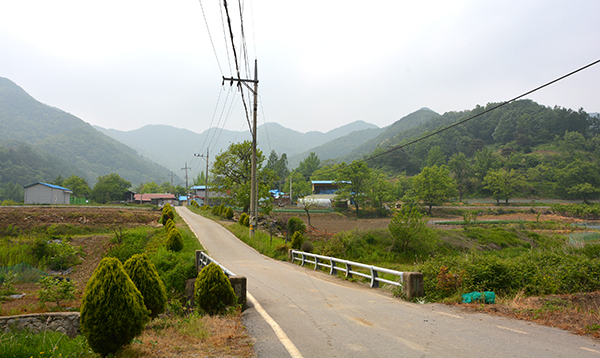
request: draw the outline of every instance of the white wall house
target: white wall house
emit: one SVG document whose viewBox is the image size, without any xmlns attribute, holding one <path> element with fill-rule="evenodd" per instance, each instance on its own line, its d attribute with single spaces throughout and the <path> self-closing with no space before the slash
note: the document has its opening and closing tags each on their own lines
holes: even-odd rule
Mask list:
<svg viewBox="0 0 600 358">
<path fill-rule="evenodd" d="M 25 191 L 24 202 L 26 204 L 70 204 L 70 196 L 73 192 L 70 190 L 56 185 L 39 182 L 24 187 Z"/>
</svg>

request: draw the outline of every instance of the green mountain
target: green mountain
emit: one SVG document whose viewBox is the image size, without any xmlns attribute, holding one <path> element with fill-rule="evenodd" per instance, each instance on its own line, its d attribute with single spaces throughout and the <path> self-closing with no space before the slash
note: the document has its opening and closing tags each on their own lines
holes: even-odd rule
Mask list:
<svg viewBox="0 0 600 358">
<path fill-rule="evenodd" d="M 413 128 L 421 126 L 429 126 L 432 124 L 429 122 L 441 115 L 427 108 L 422 108 L 400 119 L 384 129 L 380 134 L 358 146 L 335 160 L 336 162 L 340 162 L 344 161 L 348 163 L 358 159 L 362 159 L 364 156 L 369 154 L 379 147 L 387 147 L 393 143 L 397 143 L 399 136 Z"/>
<path fill-rule="evenodd" d="M 61 110 L 39 102 L 10 80 L 0 77 L 0 165 L 1 171 L 0 184 L 14 183 L 23 186 L 39 181 L 52 181 L 59 175 L 65 178 L 73 174 L 85 178 L 90 185 L 94 184 L 98 176 L 115 173 L 134 184 L 149 181 L 163 182 L 169 170 L 138 155 L 136 151 L 94 129 L 91 125 L 76 117 Z M 162 141 L 161 137 L 153 140 Z"/>
<path fill-rule="evenodd" d="M 95 127 L 96 129 L 117 140 L 133 148 L 146 157 L 177 172 L 187 163 L 193 163 L 194 154 L 206 155 L 207 146 L 211 160 L 221 151 L 227 149 L 228 144 L 252 139 L 248 130 L 238 132 L 215 128 L 211 128 L 199 134 L 188 130 L 166 125 L 148 125 L 135 130 L 125 131 Z M 303 133 L 284 127 L 276 123 L 267 123 L 257 128 L 258 147 L 268 157 L 272 149 L 279 155 L 286 153 L 288 157 L 302 153 L 306 150 L 338 139 L 347 135 L 365 130 L 372 131 L 378 131 L 379 127 L 362 121 L 357 121 L 325 133 L 314 131 Z M 345 153 L 369 138 L 357 136 L 347 144 L 345 148 L 336 152 L 336 156 Z M 168 138 L 169 145 L 164 147 L 158 146 L 148 138 Z M 204 171 L 205 163 L 195 161 L 197 168 L 192 168 L 192 172 Z M 289 164 L 291 168 L 295 167 L 290 160 Z M 296 165 L 304 158 L 303 156 Z"/>
</svg>

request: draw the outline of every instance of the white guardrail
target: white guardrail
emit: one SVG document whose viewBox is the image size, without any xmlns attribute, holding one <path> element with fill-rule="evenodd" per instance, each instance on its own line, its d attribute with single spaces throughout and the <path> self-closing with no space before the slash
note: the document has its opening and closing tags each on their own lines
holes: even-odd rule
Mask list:
<svg viewBox="0 0 600 358">
<path fill-rule="evenodd" d="M 237 276 L 235 274 L 220 264 L 215 260 L 205 253 L 204 251 L 199 250 L 197 251 L 196 252 L 196 266 L 199 272 L 202 268 L 203 268 L 211 263 L 214 263 L 219 266 L 228 277 L 235 276 Z"/>
<path fill-rule="evenodd" d="M 401 287 L 403 286 L 403 272 L 346 260 L 294 250 L 290 250 L 290 257 L 292 262 L 296 261 L 300 261 L 302 266 L 308 263 L 314 265 L 314 271 L 321 267 L 330 268 L 330 275 L 337 275 L 338 270 L 344 272 L 346 278 L 350 278 L 354 275 L 363 277 L 371 280 L 370 287 L 375 288 L 379 288 L 379 282 Z M 400 277 L 400 282 L 392 281 L 379 277 L 378 273 L 384 273 L 394 275 Z M 356 267 L 370 270 L 370 274 L 365 273 L 353 270 Z"/>
</svg>

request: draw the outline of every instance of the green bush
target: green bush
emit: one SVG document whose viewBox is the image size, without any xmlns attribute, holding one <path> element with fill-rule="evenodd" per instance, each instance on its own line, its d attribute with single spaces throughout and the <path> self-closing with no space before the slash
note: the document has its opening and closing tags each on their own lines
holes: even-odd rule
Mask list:
<svg viewBox="0 0 600 358">
<path fill-rule="evenodd" d="M 231 220 L 233 218 L 234 214 L 233 208 L 229 207 L 227 207 L 225 211 L 224 217 L 229 220 Z"/>
<path fill-rule="evenodd" d="M 167 293 L 168 294 L 175 293 L 179 296 L 183 296 L 185 292 L 185 281 L 197 277 L 197 273 L 195 265 L 195 257 L 191 256 L 185 256 L 180 252 L 178 253 L 168 250 L 164 247 L 159 247 L 156 252 L 152 255 L 151 260 L 156 267 L 161 278 L 164 283 Z"/>
<path fill-rule="evenodd" d="M 174 220 L 174 212 L 171 205 L 167 203 L 163 206 L 162 210 L 162 214 L 160 218 L 159 217 L 159 222 L 165 226 L 168 220 L 169 219 Z"/>
<path fill-rule="evenodd" d="M 175 228 L 175 224 L 173 220 L 169 218 L 164 226 L 167 232 L 168 232 L 173 228 Z"/>
<path fill-rule="evenodd" d="M 136 254 L 124 263 L 124 268 L 127 273 L 144 298 L 144 303 L 147 309 L 150 310 L 150 317 L 154 318 L 165 311 L 167 296 L 165 286 L 159 275 L 155 266 L 149 259 L 146 254 Z"/>
<path fill-rule="evenodd" d="M 244 217 L 243 226 L 248 227 L 250 226 L 250 217 L 251 216 L 247 215 Z"/>
<path fill-rule="evenodd" d="M 145 308 L 142 295 L 125 271 L 120 261 L 115 258 L 104 258 L 93 273 L 85 288 L 81 306 L 80 324 L 82 333 L 86 338 L 92 350 L 104 356 L 115 352 L 129 343 L 142 332 L 145 325 L 148 321 L 150 312 Z"/>
<path fill-rule="evenodd" d="M 195 298 L 197 306 L 203 311 L 211 315 L 224 312 L 227 307 L 236 305 L 237 297 L 227 277 L 218 265 L 211 263 L 202 269 L 195 282 Z"/>
<path fill-rule="evenodd" d="M 300 250 L 302 246 L 304 239 L 302 235 L 299 231 L 296 231 L 293 235 L 292 237 L 291 244 L 292 249 L 296 250 Z"/>
<path fill-rule="evenodd" d="M 60 301 L 75 299 L 74 292 L 75 294 L 75 286 L 73 282 L 69 280 L 54 276 L 44 276 L 39 282 L 41 288 L 38 292 L 38 297 L 41 303 L 50 302 L 55 302 L 59 308 L 60 306 Z"/>
<path fill-rule="evenodd" d="M 104 257 L 115 257 L 119 259 L 122 263 L 126 262 L 130 257 L 136 254 L 140 254 L 146 252 L 146 246 L 150 238 L 149 237 L 146 231 L 138 230 L 131 230 L 122 235 L 122 243 L 113 246 L 105 253 Z"/>
<path fill-rule="evenodd" d="M 177 252 L 182 250 L 183 248 L 183 240 L 181 234 L 177 228 L 173 228 L 168 232 L 167 236 L 167 240 L 165 244 L 165 245 L 168 250 Z"/>
<path fill-rule="evenodd" d="M 248 218 L 248 214 L 246 213 L 241 213 L 238 220 L 239 225 L 246 226 L 244 223 L 246 219 L 247 216 Z"/>
<path fill-rule="evenodd" d="M 306 231 L 306 226 L 305 224 L 300 218 L 296 217 L 291 217 L 288 219 L 287 226 L 287 231 L 288 235 L 292 236 L 297 232 L 301 232 L 299 233 L 304 234 Z"/>
<path fill-rule="evenodd" d="M 195 207 L 200 208 L 200 206 L 196 200 L 191 200 L 190 205 Z"/>
</svg>

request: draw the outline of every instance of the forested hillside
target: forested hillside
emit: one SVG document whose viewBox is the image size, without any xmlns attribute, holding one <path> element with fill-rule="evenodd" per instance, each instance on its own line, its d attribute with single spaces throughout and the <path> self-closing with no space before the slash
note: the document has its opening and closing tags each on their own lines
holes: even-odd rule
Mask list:
<svg viewBox="0 0 600 358">
<path fill-rule="evenodd" d="M 597 197 L 600 192 L 600 170 L 598 163 L 600 152 L 600 119 L 581 110 L 575 111 L 559 107 L 546 107 L 529 100 L 522 100 L 507 105 L 429 138 L 369 160 L 368 165 L 392 175 L 403 173 L 410 176 L 420 173 L 424 167 L 447 165 L 458 187 L 458 195 L 492 196 L 498 199 L 512 196 L 553 197 L 583 199 Z M 478 106 L 471 111 L 448 112 L 421 125 L 400 133 L 380 143 L 370 155 L 380 154 L 396 146 L 407 143 L 435 130 L 481 113 L 497 104 L 491 103 L 484 107 Z"/>
<path fill-rule="evenodd" d="M 92 185 L 99 176 L 116 173 L 135 185 L 142 182 L 164 180 L 168 170 L 139 156 L 134 150 L 93 129 L 91 125 L 74 116 L 59 109 L 40 103 L 11 81 L 5 78 L 0 78 L 0 169 L 0 198 L 19 199 L 14 191 L 22 191 L 22 186 L 41 181 L 50 182 L 60 175 L 65 178 L 73 174 L 84 178 Z"/>
</svg>

